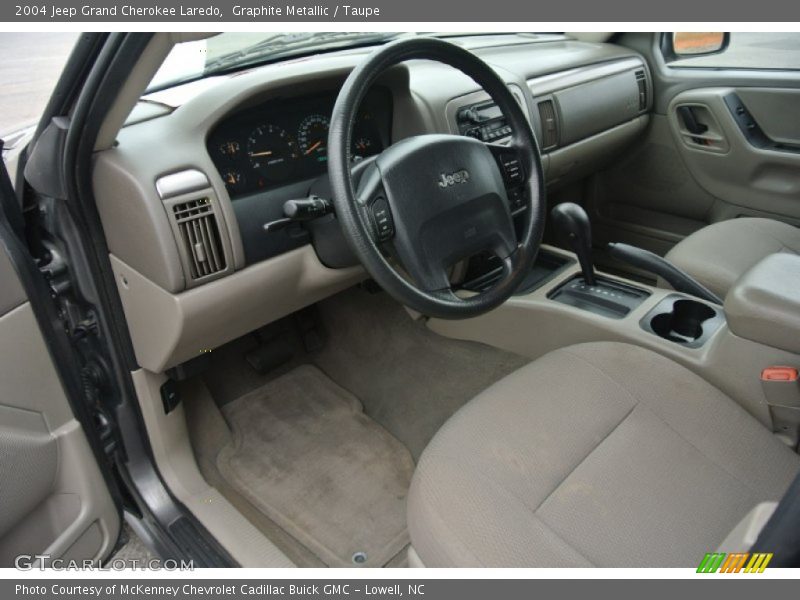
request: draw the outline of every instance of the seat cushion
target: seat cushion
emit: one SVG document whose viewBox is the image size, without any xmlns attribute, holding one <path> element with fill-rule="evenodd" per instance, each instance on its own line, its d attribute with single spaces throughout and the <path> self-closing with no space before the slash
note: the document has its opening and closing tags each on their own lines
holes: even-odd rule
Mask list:
<svg viewBox="0 0 800 600">
<path fill-rule="evenodd" d="M 731 529 L 760 501 L 779 499 L 800 468 L 800 458 L 722 392 L 681 366 L 651 351 L 621 343 L 592 343 L 568 347 L 549 354 L 501 380 L 467 404 L 444 425 L 423 453 L 413 479 L 408 502 L 408 517 L 412 546 L 427 567 L 471 566 L 513 567 L 652 566 L 693 566 L 724 539 Z"/>
<path fill-rule="evenodd" d="M 713 292 L 723 298 L 731 286 L 742 274 L 768 255 L 780 252 L 800 254 L 800 229 L 775 220 L 759 218 L 739 218 L 715 223 L 703 228 L 687 237 L 670 250 L 666 257 L 672 263 L 687 272 Z"/>
</svg>

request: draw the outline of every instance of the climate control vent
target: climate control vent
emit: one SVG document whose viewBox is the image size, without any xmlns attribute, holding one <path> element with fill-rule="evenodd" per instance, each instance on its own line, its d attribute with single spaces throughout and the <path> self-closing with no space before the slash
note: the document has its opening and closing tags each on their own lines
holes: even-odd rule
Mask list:
<svg viewBox="0 0 800 600">
<path fill-rule="evenodd" d="M 558 144 L 559 134 L 554 104 L 551 98 L 538 102 L 538 109 L 542 133 L 542 150 L 553 148 Z"/>
<path fill-rule="evenodd" d="M 648 101 L 647 86 L 647 82 L 646 75 L 644 70 L 640 69 L 635 72 L 635 75 L 638 87 L 639 97 L 639 110 L 646 110 Z"/>
<path fill-rule="evenodd" d="M 225 270 L 226 264 L 223 246 L 217 221 L 211 201 L 207 198 L 201 198 L 175 204 L 172 208 L 179 236 L 188 264 L 191 278 L 197 280 L 219 272 Z"/>
</svg>

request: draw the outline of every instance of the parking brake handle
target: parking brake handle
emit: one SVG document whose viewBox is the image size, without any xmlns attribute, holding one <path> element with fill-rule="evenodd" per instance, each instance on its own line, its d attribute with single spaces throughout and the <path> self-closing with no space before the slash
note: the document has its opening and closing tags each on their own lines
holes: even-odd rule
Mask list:
<svg viewBox="0 0 800 600">
<path fill-rule="evenodd" d="M 621 261 L 659 276 L 670 284 L 676 291 L 683 292 L 716 304 L 722 305 L 724 301 L 684 271 L 680 269 L 662 257 L 643 249 L 623 243 L 609 243 L 608 246 L 611 256 Z"/>
</svg>

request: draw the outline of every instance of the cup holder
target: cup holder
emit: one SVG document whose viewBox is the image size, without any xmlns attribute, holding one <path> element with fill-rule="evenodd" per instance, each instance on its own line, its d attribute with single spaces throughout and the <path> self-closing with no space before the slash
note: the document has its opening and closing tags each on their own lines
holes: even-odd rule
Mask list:
<svg viewBox="0 0 800 600">
<path fill-rule="evenodd" d="M 701 346 L 719 326 L 723 318 L 720 312 L 705 303 L 678 296 L 671 296 L 666 298 L 652 311 L 644 319 L 642 325 L 653 333 L 663 338 L 679 344 L 695 347 Z"/>
</svg>

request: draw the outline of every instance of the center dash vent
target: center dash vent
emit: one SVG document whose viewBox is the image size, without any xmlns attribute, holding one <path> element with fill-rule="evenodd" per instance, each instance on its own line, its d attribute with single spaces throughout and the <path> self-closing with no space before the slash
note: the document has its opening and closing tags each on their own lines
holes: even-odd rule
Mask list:
<svg viewBox="0 0 800 600">
<path fill-rule="evenodd" d="M 548 149 L 556 146 L 558 142 L 558 125 L 556 117 L 554 105 L 552 99 L 546 99 L 538 103 L 538 109 L 542 133 L 542 149 Z"/>
<path fill-rule="evenodd" d="M 647 88 L 647 83 L 645 71 L 642 69 L 635 71 L 635 75 L 638 87 L 639 99 L 639 110 L 646 110 L 648 101 Z"/>
<path fill-rule="evenodd" d="M 192 279 L 199 279 L 225 270 L 226 264 L 224 252 L 216 217 L 210 200 L 206 198 L 202 198 L 173 205 L 173 211 L 176 224 L 186 256 Z"/>
</svg>

